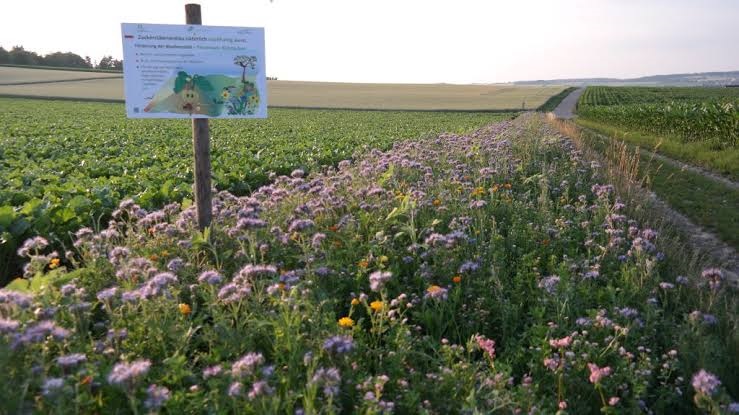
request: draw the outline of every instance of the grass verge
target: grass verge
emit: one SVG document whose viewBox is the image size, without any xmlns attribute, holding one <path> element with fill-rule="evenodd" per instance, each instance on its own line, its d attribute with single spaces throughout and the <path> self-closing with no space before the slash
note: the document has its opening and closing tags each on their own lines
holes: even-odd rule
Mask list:
<svg viewBox="0 0 739 415">
<path fill-rule="evenodd" d="M 582 138 L 589 147 L 601 154 L 612 157 L 618 152 L 622 158 L 628 153 L 633 160 L 628 168 L 632 181 L 653 191 L 657 196 L 698 225 L 714 233 L 722 240 L 735 249 L 739 249 L 739 215 L 736 208 L 739 204 L 739 191 L 692 171 L 681 169 L 644 154 L 639 154 L 636 149 L 630 147 L 617 138 L 613 144 L 586 130 L 580 130 Z M 614 151 L 612 147 L 619 147 L 619 143 L 623 144 L 620 151 Z M 584 125 L 581 119 L 576 124 Z"/>
<path fill-rule="evenodd" d="M 704 142 L 684 143 L 677 138 L 657 136 L 633 130 L 626 130 L 622 127 L 611 125 L 582 118 L 578 118 L 576 122 L 581 126 L 601 133 L 610 137 L 614 137 L 639 146 L 651 149 L 659 153 L 675 159 L 700 166 L 727 176 L 733 180 L 739 180 L 739 149 L 726 149 L 720 150 L 712 149 L 709 144 Z"/>
</svg>

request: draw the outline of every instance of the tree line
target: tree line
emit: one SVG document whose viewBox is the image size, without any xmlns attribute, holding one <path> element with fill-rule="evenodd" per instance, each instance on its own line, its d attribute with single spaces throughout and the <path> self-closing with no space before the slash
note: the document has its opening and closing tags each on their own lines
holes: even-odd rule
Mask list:
<svg viewBox="0 0 739 415">
<path fill-rule="evenodd" d="M 105 56 L 97 62 L 93 62 L 89 56 L 82 57 L 72 52 L 58 52 L 42 55 L 24 49 L 23 46 L 14 46 L 9 51 L 0 46 L 0 64 L 27 65 L 32 65 L 62 67 L 97 69 L 122 70 L 123 66 L 122 60 L 115 59 L 111 56 Z"/>
</svg>

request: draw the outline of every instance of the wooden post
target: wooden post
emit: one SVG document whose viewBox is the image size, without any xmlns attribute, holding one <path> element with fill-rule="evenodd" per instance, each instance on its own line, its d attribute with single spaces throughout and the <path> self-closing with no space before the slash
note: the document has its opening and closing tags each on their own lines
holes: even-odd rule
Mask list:
<svg viewBox="0 0 739 415">
<path fill-rule="evenodd" d="M 211 167 L 209 147 L 209 120 L 206 118 L 192 118 L 192 133 L 194 156 L 194 186 L 196 207 L 197 211 L 198 227 L 202 231 L 210 225 L 212 217 L 211 172 Z M 201 8 L 199 4 L 185 4 L 186 20 L 186 24 L 193 25 L 202 25 Z"/>
</svg>

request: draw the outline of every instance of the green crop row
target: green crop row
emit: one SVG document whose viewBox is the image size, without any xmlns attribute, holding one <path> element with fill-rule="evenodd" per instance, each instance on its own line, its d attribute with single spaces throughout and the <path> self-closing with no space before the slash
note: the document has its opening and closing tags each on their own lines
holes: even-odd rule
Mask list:
<svg viewBox="0 0 739 415">
<path fill-rule="evenodd" d="M 42 235 L 56 241 L 59 248 L 69 243 L 69 232 L 84 226 L 105 225 L 109 215 L 122 199 L 133 198 L 144 208 L 155 208 L 171 201 L 181 201 L 190 197 L 192 182 L 192 152 L 189 120 L 130 120 L 125 118 L 123 105 L 115 104 L 8 99 L 0 99 L 0 244 L 0 285 L 19 272 L 16 251 L 18 244 L 31 235 Z M 268 120 L 216 120 L 211 123 L 211 151 L 213 182 L 218 189 L 242 195 L 267 182 L 269 173 L 285 174 L 296 168 L 307 170 L 336 163 L 368 148 L 389 149 L 398 139 L 419 137 L 443 131 L 464 132 L 505 117 L 511 114 L 271 109 Z"/>
<path fill-rule="evenodd" d="M 683 142 L 705 142 L 713 149 L 735 148 L 739 140 L 739 90 L 732 88 L 682 88 L 588 87 L 580 100 L 578 106 L 578 113 L 583 118 L 612 125 L 659 135 L 665 135 L 677 138 Z"/>
<path fill-rule="evenodd" d="M 697 87 L 616 87 L 596 86 L 587 88 L 579 100 L 579 108 L 590 106 L 605 106 L 635 104 L 659 103 L 666 104 L 671 102 L 690 103 L 700 103 L 712 101 L 727 102 L 736 102 L 739 98 L 739 88 Z"/>
</svg>

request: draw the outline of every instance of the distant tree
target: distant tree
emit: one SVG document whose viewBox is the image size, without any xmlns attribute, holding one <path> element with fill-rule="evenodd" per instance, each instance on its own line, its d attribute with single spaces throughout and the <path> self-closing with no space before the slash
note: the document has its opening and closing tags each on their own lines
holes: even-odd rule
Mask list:
<svg viewBox="0 0 739 415">
<path fill-rule="evenodd" d="M 56 52 L 49 54 L 45 55 L 41 63 L 48 66 L 73 67 L 82 68 L 90 67 L 85 59 L 78 55 L 71 52 L 61 53 L 63 52 Z"/>
<path fill-rule="evenodd" d="M 242 76 L 242 82 L 246 83 L 245 75 L 247 67 L 250 67 L 251 69 L 255 69 L 257 60 L 257 56 L 250 56 L 243 55 L 234 57 L 234 64 L 243 67 Z"/>
<path fill-rule="evenodd" d="M 34 52 L 27 51 L 21 46 L 15 46 L 9 51 L 10 59 L 10 63 L 14 64 L 23 65 L 36 65 L 40 64 L 43 58 Z"/>
<path fill-rule="evenodd" d="M 122 70 L 123 66 L 123 61 L 115 59 L 109 55 L 103 57 L 98 63 L 97 68 L 99 69 Z"/>
<path fill-rule="evenodd" d="M 0 64 L 6 64 L 10 63 L 10 56 L 9 52 L 2 47 L 0 47 Z"/>
<path fill-rule="evenodd" d="M 92 61 L 90 57 L 89 56 L 85 56 L 84 61 L 85 59 L 86 66 L 90 68 L 94 68 L 95 66 Z"/>
</svg>

